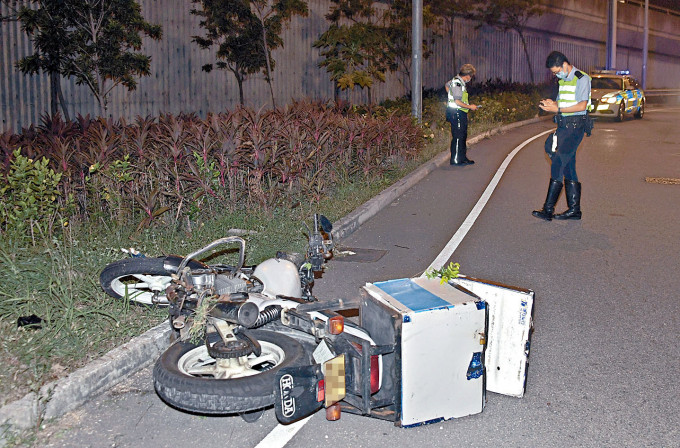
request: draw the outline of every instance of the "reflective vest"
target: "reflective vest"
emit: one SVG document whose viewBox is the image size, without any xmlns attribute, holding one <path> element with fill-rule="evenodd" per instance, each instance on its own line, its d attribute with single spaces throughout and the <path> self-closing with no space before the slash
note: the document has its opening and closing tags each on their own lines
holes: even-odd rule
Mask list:
<svg viewBox="0 0 680 448">
<path fill-rule="evenodd" d="M 469 109 L 460 107 L 459 105 L 455 103 L 452 92 L 454 86 L 460 86 L 463 92 L 462 95 L 462 102 L 469 105 L 468 96 L 468 91 L 467 93 L 465 82 L 457 76 L 449 82 L 449 87 L 448 96 L 447 107 L 451 108 L 458 109 L 466 113 L 470 110 Z"/>
<path fill-rule="evenodd" d="M 577 104 L 576 97 L 576 88 L 579 78 L 575 75 L 571 81 L 563 80 L 559 80 L 558 107 L 562 109 L 572 106 Z M 563 112 L 562 116 L 570 116 L 575 115 L 578 113 L 572 112 L 567 113 Z M 589 94 L 586 110 L 588 110 L 591 104 L 590 91 Z M 586 73 L 581 72 L 586 77 L 590 78 Z"/>
</svg>

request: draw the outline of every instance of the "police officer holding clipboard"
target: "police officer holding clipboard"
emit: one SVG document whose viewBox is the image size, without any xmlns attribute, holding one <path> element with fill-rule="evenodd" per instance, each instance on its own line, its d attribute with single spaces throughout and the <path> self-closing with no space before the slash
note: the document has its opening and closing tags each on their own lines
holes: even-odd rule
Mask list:
<svg viewBox="0 0 680 448">
<path fill-rule="evenodd" d="M 590 102 L 591 79 L 587 74 L 571 65 L 565 55 L 553 50 L 546 59 L 546 66 L 559 80 L 559 90 L 557 100 L 547 99 L 541 100 L 539 106 L 544 111 L 556 113 L 554 120 L 557 125 L 556 131 L 547 138 L 545 145 L 545 149 L 551 160 L 551 177 L 545 202 L 542 209 L 533 211 L 533 216 L 548 221 L 554 219 L 581 219 L 582 215 L 580 207 L 581 187 L 576 171 L 575 157 L 577 149 L 585 134 L 590 135 L 592 128 L 592 121 L 587 112 Z M 554 208 L 564 184 L 568 209 L 563 213 L 554 215 Z"/>
</svg>

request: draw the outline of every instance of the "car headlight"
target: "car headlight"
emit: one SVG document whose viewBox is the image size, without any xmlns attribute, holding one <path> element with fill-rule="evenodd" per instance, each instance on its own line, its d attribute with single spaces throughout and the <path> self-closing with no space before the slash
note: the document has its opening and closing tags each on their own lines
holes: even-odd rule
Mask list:
<svg viewBox="0 0 680 448">
<path fill-rule="evenodd" d="M 618 98 L 616 97 L 611 97 L 606 100 L 607 103 L 613 104 L 618 102 Z"/>
</svg>

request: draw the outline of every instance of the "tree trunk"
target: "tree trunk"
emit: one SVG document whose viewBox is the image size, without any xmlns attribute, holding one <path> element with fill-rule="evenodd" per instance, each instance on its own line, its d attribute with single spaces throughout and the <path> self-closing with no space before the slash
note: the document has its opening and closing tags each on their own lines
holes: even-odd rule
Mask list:
<svg viewBox="0 0 680 448">
<path fill-rule="evenodd" d="M 457 74 L 458 69 L 456 61 L 456 50 L 455 46 L 454 27 L 454 18 L 451 18 L 449 30 L 449 38 L 451 50 L 453 70 L 454 72 L 451 78 Z"/>
<path fill-rule="evenodd" d="M 68 111 L 61 87 L 60 81 L 60 77 L 58 77 L 57 80 L 57 89 L 59 101 L 65 121 L 70 121 L 70 117 Z"/>
<path fill-rule="evenodd" d="M 532 85 L 534 82 L 534 77 L 530 56 L 528 52 L 528 51 L 525 38 L 521 30 L 517 28 L 517 31 L 520 37 L 523 47 L 529 69 L 530 74 L 530 78 Z"/>
<path fill-rule="evenodd" d="M 53 118 L 58 113 L 58 109 L 59 103 L 58 96 L 59 74 L 58 72 L 50 72 L 49 76 L 50 82 L 50 114 Z"/>
<path fill-rule="evenodd" d="M 272 101 L 273 107 L 275 110 L 276 105 L 271 74 L 271 69 L 270 54 L 268 48 L 266 37 L 266 30 L 264 26 L 264 22 L 262 20 L 262 31 L 263 45 L 265 56 L 267 72 L 267 81 L 269 85 Z"/>
<path fill-rule="evenodd" d="M 244 106 L 244 102 L 243 85 L 244 77 L 240 75 L 240 74 L 237 68 L 232 67 L 228 67 L 228 68 L 233 74 L 237 82 L 239 93 L 239 101 L 241 106 Z"/>
</svg>

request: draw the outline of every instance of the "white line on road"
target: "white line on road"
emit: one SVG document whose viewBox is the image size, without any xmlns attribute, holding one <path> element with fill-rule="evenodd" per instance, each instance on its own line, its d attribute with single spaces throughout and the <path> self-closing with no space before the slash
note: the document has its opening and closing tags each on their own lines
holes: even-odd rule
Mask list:
<svg viewBox="0 0 680 448">
<path fill-rule="evenodd" d="M 463 239 L 471 228 L 485 206 L 510 162 L 519 151 L 526 145 L 539 137 L 554 131 L 553 129 L 538 134 L 526 140 L 518 146 L 506 157 L 489 184 L 476 204 L 463 223 L 440 253 L 420 277 L 425 276 L 425 272 L 429 271 L 431 268 L 438 269 L 442 267 L 450 258 Z"/>
<path fill-rule="evenodd" d="M 432 263 L 429 267 L 440 266 L 447 261 L 470 229 L 486 204 L 491 194 L 495 188 L 510 162 L 519 151 L 530 142 L 541 136 L 553 131 L 552 129 L 536 135 L 526 140 L 512 151 L 503 162 L 475 206 L 459 229 L 442 251 Z M 311 416 L 289 425 L 278 425 L 254 448 L 283 448 L 305 424 L 313 417 Z"/>
<path fill-rule="evenodd" d="M 284 447 L 301 428 L 310 420 L 312 416 L 310 416 L 289 425 L 278 424 L 255 448 L 279 448 Z"/>
</svg>

